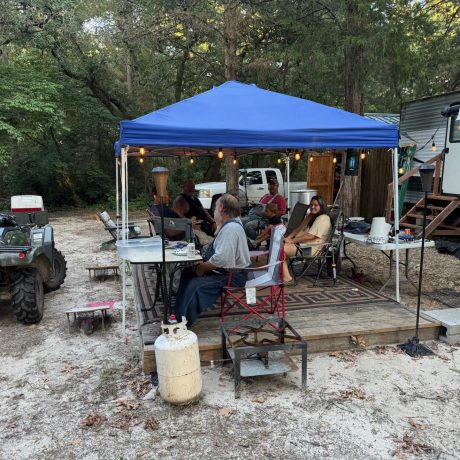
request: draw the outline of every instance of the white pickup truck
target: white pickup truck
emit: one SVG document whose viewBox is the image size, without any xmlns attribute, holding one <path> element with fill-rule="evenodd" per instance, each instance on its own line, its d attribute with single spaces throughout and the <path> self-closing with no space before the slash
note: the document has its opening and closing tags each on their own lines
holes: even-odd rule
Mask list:
<svg viewBox="0 0 460 460">
<path fill-rule="evenodd" d="M 284 195 L 287 199 L 287 192 L 281 171 L 276 168 L 248 168 L 239 170 L 239 200 L 241 206 L 248 206 L 259 202 L 262 197 L 268 192 L 268 183 L 270 179 L 275 178 L 279 184 L 279 193 Z M 215 201 L 226 192 L 226 182 L 209 182 L 205 183 L 196 184 L 196 189 L 199 198 L 205 209 L 213 210 Z M 307 182 L 290 182 L 290 191 L 294 190 L 305 189 Z"/>
</svg>

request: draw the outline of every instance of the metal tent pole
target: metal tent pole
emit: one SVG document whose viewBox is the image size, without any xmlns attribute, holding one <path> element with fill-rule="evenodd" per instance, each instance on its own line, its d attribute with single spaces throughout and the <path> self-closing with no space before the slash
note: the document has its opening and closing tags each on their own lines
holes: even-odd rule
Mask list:
<svg viewBox="0 0 460 460">
<path fill-rule="evenodd" d="M 116 174 L 116 224 L 118 229 L 120 221 L 119 206 L 119 198 L 120 200 L 119 193 L 119 158 L 117 157 L 115 158 Z M 117 239 L 120 239 L 118 238 L 118 234 L 117 233 Z"/>
<path fill-rule="evenodd" d="M 121 198 L 122 210 L 122 227 L 121 225 L 122 239 L 123 243 L 126 243 L 127 235 L 127 198 L 126 175 L 127 152 L 127 148 L 122 148 L 121 153 L 121 182 L 122 194 Z M 125 332 L 126 294 L 126 262 L 123 258 L 122 267 L 122 335 L 123 341 L 125 336 Z"/>
<path fill-rule="evenodd" d="M 396 301 L 400 303 L 400 283 L 399 260 L 399 195 L 398 172 L 399 157 L 398 154 L 398 148 L 392 149 L 393 161 L 393 184 L 394 214 L 395 241 L 396 262 L 395 278 L 396 276 Z"/>
<path fill-rule="evenodd" d="M 290 216 L 290 157 L 289 152 L 286 156 L 286 168 L 287 196 L 287 201 L 288 215 L 288 219 Z"/>
</svg>

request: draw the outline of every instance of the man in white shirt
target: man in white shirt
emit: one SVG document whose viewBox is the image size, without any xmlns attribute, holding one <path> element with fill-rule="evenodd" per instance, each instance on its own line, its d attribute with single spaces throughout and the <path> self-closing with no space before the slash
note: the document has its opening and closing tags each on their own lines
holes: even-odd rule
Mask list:
<svg viewBox="0 0 460 460">
<path fill-rule="evenodd" d="M 232 281 L 231 285 L 241 287 L 245 285 L 247 274 L 243 271 L 234 271 L 234 269 L 244 269 L 250 265 L 250 257 L 245 234 L 240 218 L 240 210 L 238 200 L 230 194 L 223 194 L 216 203 L 214 216 L 218 229 L 214 241 L 209 247 L 204 257 L 204 261 L 193 267 L 189 267 L 183 270 L 180 283 L 176 297 L 175 314 L 179 320 L 185 315 L 190 326 L 201 313 L 211 308 L 219 297 L 223 287 L 227 284 L 229 275 L 228 269 L 232 269 Z"/>
</svg>

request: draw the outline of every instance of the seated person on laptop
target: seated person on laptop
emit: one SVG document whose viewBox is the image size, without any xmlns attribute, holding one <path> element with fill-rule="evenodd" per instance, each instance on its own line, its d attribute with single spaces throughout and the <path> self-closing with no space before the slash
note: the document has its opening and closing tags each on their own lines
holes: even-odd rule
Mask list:
<svg viewBox="0 0 460 460">
<path fill-rule="evenodd" d="M 256 249 L 262 242 L 267 241 L 267 248 L 270 244 L 270 237 L 273 226 L 281 224 L 281 218 L 278 214 L 277 205 L 274 203 L 270 203 L 266 205 L 265 211 L 267 218 L 268 225 L 257 237 L 254 241 L 248 240 L 250 249 L 251 249 L 251 245 Z"/>
<path fill-rule="evenodd" d="M 156 216 L 161 217 L 162 211 L 165 219 L 169 218 L 173 218 L 173 219 L 182 217 L 174 210 L 170 208 L 169 203 L 169 195 L 163 196 L 163 208 L 162 206 L 160 197 L 153 192 L 153 204 L 150 208 L 150 212 Z M 179 230 L 169 229 L 165 229 L 165 236 L 169 239 L 173 241 L 182 241 L 185 237 L 185 231 Z"/>
<path fill-rule="evenodd" d="M 266 213 L 264 209 L 268 203 L 273 203 L 277 205 L 277 213 L 280 217 L 286 213 L 286 200 L 282 195 L 278 193 L 279 186 L 278 182 L 274 177 L 268 181 L 268 187 L 269 193 L 265 194 L 260 200 L 259 205 L 249 211 L 248 215 L 243 222 L 244 228 L 248 238 L 253 239 L 257 238 L 257 233 L 260 228 L 264 228 L 268 225 Z"/>
<path fill-rule="evenodd" d="M 324 243 L 331 228 L 331 223 L 326 202 L 324 198 L 320 196 L 314 196 L 311 200 L 309 207 L 309 212 L 302 222 L 284 241 L 285 243 L 284 250 L 286 257 L 291 257 L 297 255 L 310 255 L 314 256 L 320 249 L 320 245 L 302 249 L 300 245 L 305 245 L 309 243 Z M 284 282 L 289 283 L 292 279 L 286 262 L 284 262 L 283 269 Z"/>
<path fill-rule="evenodd" d="M 240 218 L 240 210 L 238 200 L 230 194 L 224 194 L 216 202 L 214 217 L 219 229 L 202 262 L 192 267 L 186 267 L 182 273 L 179 287 L 176 296 L 175 314 L 179 321 L 185 315 L 190 326 L 202 312 L 212 308 L 228 281 L 229 273 L 228 269 L 242 269 L 250 266 L 250 259 L 248 247 L 246 243 L 246 236 Z M 241 287 L 245 285 L 247 277 L 246 273 L 242 271 L 232 271 L 232 286 Z"/>
</svg>

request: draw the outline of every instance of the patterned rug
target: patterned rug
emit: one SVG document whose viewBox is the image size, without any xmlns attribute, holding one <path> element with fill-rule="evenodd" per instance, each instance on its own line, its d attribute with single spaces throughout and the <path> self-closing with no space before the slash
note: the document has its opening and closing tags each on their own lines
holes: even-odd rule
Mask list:
<svg viewBox="0 0 460 460">
<path fill-rule="evenodd" d="M 388 302 L 388 298 L 367 287 L 340 276 L 336 286 L 332 286 L 330 280 L 325 278 L 319 281 L 324 284 L 313 288 L 311 279 L 306 277 L 296 286 L 290 286 L 285 289 L 285 306 L 287 311 L 298 310 L 328 306 L 347 306 L 365 303 Z M 136 304 L 142 324 L 157 321 L 162 315 L 162 304 L 160 300 L 153 308 L 155 296 L 156 276 L 150 265 L 137 264 L 132 266 Z M 211 317 L 220 315 L 220 302 L 202 316 Z M 242 311 L 234 310 L 233 315 Z"/>
</svg>

